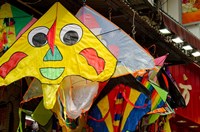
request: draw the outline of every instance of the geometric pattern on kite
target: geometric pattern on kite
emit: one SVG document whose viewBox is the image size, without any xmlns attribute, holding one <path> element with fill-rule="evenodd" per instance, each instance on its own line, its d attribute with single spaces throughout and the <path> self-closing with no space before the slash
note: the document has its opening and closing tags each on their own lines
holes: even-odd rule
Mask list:
<svg viewBox="0 0 200 132">
<path fill-rule="evenodd" d="M 164 91 L 164 99 L 165 97 L 164 101 L 163 99 L 159 93 L 158 93 L 157 89 L 161 89 L 160 90 L 162 89 L 158 87 L 159 86 L 154 85 L 150 82 L 146 76 L 147 75 L 146 73 L 143 77 L 139 77 L 136 79 L 141 80 L 141 82 L 151 93 L 151 102 L 152 102 L 151 106 L 151 110 L 155 110 L 155 109 L 163 107 L 165 105 L 166 99 L 168 92 Z"/>
<path fill-rule="evenodd" d="M 124 132 L 129 131 L 135 131 L 137 125 L 139 121 L 146 113 L 150 111 L 150 102 L 149 98 L 145 94 L 140 92 L 135 89 L 125 85 L 121 84 L 117 85 L 105 96 L 95 105 L 92 106 L 88 113 L 88 119 L 89 117 L 87 124 L 96 132 L 104 131 L 105 132 L 116 132 L 120 131 Z"/>
<path fill-rule="evenodd" d="M 166 97 L 167 99 L 168 92 L 161 88 L 154 82 L 153 82 L 150 80 L 149 79 L 148 74 L 144 74 L 143 77 L 137 77 L 137 78 L 151 93 L 151 111 L 147 113 L 145 120 L 145 124 L 150 124 L 155 122 L 160 115 L 158 113 L 161 108 L 164 108 L 166 101 Z"/>
</svg>

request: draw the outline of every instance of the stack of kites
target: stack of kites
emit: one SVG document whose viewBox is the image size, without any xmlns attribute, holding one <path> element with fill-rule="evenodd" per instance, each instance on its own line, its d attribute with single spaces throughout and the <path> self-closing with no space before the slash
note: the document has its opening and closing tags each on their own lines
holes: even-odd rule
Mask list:
<svg viewBox="0 0 200 132">
<path fill-rule="evenodd" d="M 155 78 L 160 69 L 152 56 L 145 50 L 134 40 L 121 29 L 110 21 L 91 8 L 85 5 L 79 10 L 75 17 L 57 1 L 43 16 L 30 26 L 4 54 L 0 57 L 0 86 L 4 85 L 8 85 L 20 79 L 26 78 L 29 87 L 23 97 L 22 103 L 28 102 L 34 98 L 40 97 L 44 98 L 32 114 L 32 118 L 44 127 L 47 124 L 54 114 L 58 120 L 63 131 L 79 131 L 88 130 L 109 132 L 130 131 L 135 131 L 141 121 L 142 117 L 147 116 L 150 124 L 157 119 L 150 116 L 161 111 L 156 110 L 166 106 L 169 94 L 169 90 L 160 88 L 162 87 Z M 160 60 L 164 61 L 166 56 Z"/>
<path fill-rule="evenodd" d="M 4 3 L 6 4 L 1 5 L 0 12 L 1 19 L 0 20 L 0 52 L 7 50 L 14 42 L 15 40 L 19 38 L 19 37 L 26 29 L 30 27 L 30 25 L 36 21 L 36 20 L 34 17 L 19 9 L 14 6 L 13 6 L 8 3 Z"/>
</svg>

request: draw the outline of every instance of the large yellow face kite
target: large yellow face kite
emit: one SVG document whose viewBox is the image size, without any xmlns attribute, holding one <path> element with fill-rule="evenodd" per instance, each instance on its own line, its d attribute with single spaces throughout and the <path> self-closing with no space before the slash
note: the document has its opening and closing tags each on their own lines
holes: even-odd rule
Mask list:
<svg viewBox="0 0 200 132">
<path fill-rule="evenodd" d="M 77 75 L 89 80 L 96 81 L 105 81 L 111 77 L 115 70 L 117 60 L 95 36 L 77 19 L 59 3 L 57 2 L 34 24 L 20 37 L 0 59 L 0 85 L 7 85 L 11 83 L 24 77 L 29 76 L 34 77 L 38 79 L 44 84 L 60 84 L 64 77 L 72 75 Z"/>
</svg>

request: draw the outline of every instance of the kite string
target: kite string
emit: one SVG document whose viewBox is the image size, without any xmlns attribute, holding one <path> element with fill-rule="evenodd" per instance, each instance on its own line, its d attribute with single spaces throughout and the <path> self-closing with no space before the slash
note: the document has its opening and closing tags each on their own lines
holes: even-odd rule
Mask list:
<svg viewBox="0 0 200 132">
<path fill-rule="evenodd" d="M 126 102 L 130 104 L 131 106 L 135 108 L 142 109 L 146 108 L 148 105 L 146 102 L 145 104 L 141 106 L 133 104 L 128 98 L 125 93 L 126 92 L 122 92 L 122 95 Z"/>
<path fill-rule="evenodd" d="M 110 22 L 112 18 L 112 9 L 113 8 L 109 7 L 109 18 Z"/>
<path fill-rule="evenodd" d="M 33 4 L 36 4 L 42 1 L 43 0 L 38 0 L 34 2 L 24 2 L 27 4 L 31 4 L 29 5 Z"/>
<path fill-rule="evenodd" d="M 82 0 L 84 6 L 85 4 L 86 6 L 86 0 Z"/>
<path fill-rule="evenodd" d="M 88 119 L 91 119 L 97 122 L 102 122 L 108 117 L 110 110 L 108 110 L 104 117 L 100 119 L 97 119 L 93 117 L 88 115 Z"/>
<path fill-rule="evenodd" d="M 136 11 L 133 11 L 133 18 L 132 23 L 133 21 L 132 28 L 132 32 L 131 30 L 132 34 L 132 36 L 135 40 L 135 33 L 136 35 L 135 26 L 135 22 L 134 24 L 135 20 L 135 17 Z"/>
</svg>

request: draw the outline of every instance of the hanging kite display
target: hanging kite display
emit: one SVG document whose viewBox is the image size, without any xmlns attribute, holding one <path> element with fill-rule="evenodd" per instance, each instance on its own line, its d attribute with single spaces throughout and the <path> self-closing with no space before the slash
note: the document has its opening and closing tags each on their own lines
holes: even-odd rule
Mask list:
<svg viewBox="0 0 200 132">
<path fill-rule="evenodd" d="M 62 127 L 67 130 L 66 123 L 68 119 L 66 116 L 72 119 L 75 119 L 80 116 L 81 113 L 89 110 L 89 109 L 92 104 L 94 96 L 97 95 L 98 87 L 98 83 L 89 81 L 84 79 L 77 76 L 70 76 L 63 79 L 59 86 L 57 95 L 56 104 L 52 110 L 57 116 Z M 141 47 L 133 40 L 121 30 L 119 30 L 127 42 L 125 49 L 121 44 L 122 42 L 118 45 L 119 51 L 115 52 L 115 49 L 117 46 L 111 44 L 111 46 L 105 45 L 105 41 L 101 40 L 107 48 L 111 47 L 109 50 L 113 53 L 118 60 L 122 58 L 123 61 L 128 64 L 128 60 L 123 60 L 129 57 L 129 53 L 133 58 L 140 50 L 144 56 L 143 60 L 138 60 L 141 61 L 138 65 L 142 65 L 141 67 L 137 68 L 136 58 L 135 61 L 135 69 L 127 68 L 133 66 L 128 66 L 120 65 L 123 63 L 119 63 L 119 67 L 124 67 L 124 69 L 115 75 L 123 75 L 132 72 L 132 73 L 141 70 L 150 69 L 154 67 L 153 58 Z M 134 102 L 135 103 L 132 99 L 136 101 L 142 100 L 148 98 L 150 92 L 144 87 L 135 86 L 137 85 L 143 86 L 130 74 L 127 76 L 123 76 L 117 81 L 118 87 L 122 84 L 123 85 L 128 85 L 127 89 L 131 89 L 132 87 L 136 90 L 127 90 L 127 96 L 126 101 L 122 104 L 125 104 L 129 97 L 133 96 L 129 102 L 132 106 Z M 37 80 L 34 80 L 31 84 L 29 90 L 24 97 L 25 101 L 29 100 L 29 99 L 34 97 L 41 96 L 41 90 L 36 91 L 34 92 L 34 85 L 38 86 L 36 88 L 37 89 L 41 87 Z M 140 118 L 149 111 L 149 107 L 145 103 L 145 109 L 140 112 L 142 113 L 139 118 Z M 141 111 L 136 108 L 135 110 L 133 105 L 130 112 L 126 110 L 126 113 L 133 112 L 129 118 L 133 119 L 134 111 Z M 134 50 L 137 47 L 136 54 L 132 54 L 132 52 L 128 50 L 129 52 L 123 50 L 130 49 Z M 107 96 L 109 92 L 102 91 L 101 97 L 102 95 Z M 139 120 L 135 118 L 136 122 L 132 129 L 135 129 L 136 125 Z M 138 90 L 138 97 L 141 95 L 141 98 L 134 97 Z M 108 87 L 103 88 L 112 91 L 112 88 Z M 113 24 L 107 21 L 112 27 L 116 28 Z M 151 65 L 148 68 L 147 63 Z M 116 83 L 109 81 L 110 82 L 116 85 Z M 123 82 L 123 81 L 128 79 L 128 81 Z M 114 42 L 117 44 L 119 41 Z M 138 106 L 141 103 L 137 103 Z M 48 96 L 46 95 L 43 94 L 43 96 Z M 30 94 L 33 92 L 35 94 Z M 125 122 L 125 117 L 123 121 Z M 130 93 L 128 92 L 133 91 Z M 128 125 L 128 123 L 125 124 Z M 126 130 L 126 128 L 123 129 Z M 106 27 L 101 27 L 104 28 Z M 109 38 L 112 39 L 114 38 Z M 111 43 L 113 42 L 108 42 Z M 109 86 L 111 85 L 106 85 Z M 144 102 L 147 103 L 149 102 Z"/>
<path fill-rule="evenodd" d="M 11 27 L 16 24 L 17 20 L 10 17 L 4 19 L 3 23 L 7 33 L 2 32 L 2 37 L 0 41 L 0 48 L 5 48 L 8 41 L 7 36 L 15 33 L 14 37 L 18 35 L 18 39 L 7 51 L 0 59 L 0 86 L 4 85 L 8 85 L 16 81 L 25 77 L 34 77 L 34 78 L 23 98 L 22 104 L 34 98 L 43 96 L 43 99 L 34 112 L 33 116 L 40 124 L 45 125 L 49 121 L 53 114 L 51 112 L 55 114 L 63 131 L 80 131 L 88 125 L 93 131 L 118 132 L 135 131 L 139 122 L 144 115 L 149 114 L 154 114 L 158 108 L 163 108 L 166 103 L 169 87 L 170 84 L 165 84 L 163 80 L 166 80 L 158 72 L 163 64 L 166 56 L 159 58 L 154 61 L 153 57 L 149 54 L 134 40 L 121 29 L 92 9 L 87 6 L 83 6 L 78 12 L 75 17 L 58 2 L 56 2 L 41 18 L 22 34 L 17 31 L 11 31 Z M 173 105 L 173 101 L 168 103 L 176 107 L 184 105 L 182 101 L 177 101 L 178 106 Z M 39 114 L 44 112 L 48 118 L 45 119 Z M 150 122 L 154 122 L 156 118 L 151 119 L 151 115 L 148 115 Z M 46 110 L 50 113 L 45 113 L 46 108 L 51 110 Z M 142 77 L 138 74 L 142 72 Z M 165 91 L 161 87 L 167 88 Z"/>
<path fill-rule="evenodd" d="M 117 68 L 113 77 L 117 79 L 117 82 L 115 79 L 111 78 L 98 96 L 89 112 L 90 117 L 94 119 L 94 120 L 91 120 L 87 123 L 96 131 L 118 131 L 135 130 L 135 129 L 140 118 L 149 111 L 147 106 L 143 109 L 134 108 L 134 104 L 140 105 L 144 105 L 142 100 L 148 99 L 149 91 L 144 87 L 138 87 L 142 85 L 130 74 L 136 73 L 141 70 L 143 71 L 154 68 L 154 61 L 152 57 L 135 41 L 121 29 L 98 13 L 89 7 L 87 6 L 83 6 L 76 15 L 80 20 L 82 22 L 96 35 L 105 46 L 114 54 L 118 61 Z M 118 119 L 115 120 L 114 116 L 115 110 L 111 110 L 115 104 L 119 108 L 118 115 Z M 118 94 L 120 95 L 121 105 L 114 101 L 111 101 L 116 99 Z M 107 106 L 107 108 L 98 106 L 97 105 L 102 102 L 102 106 L 103 105 Z M 134 120 L 135 124 L 130 123 L 129 120 Z M 101 122 L 95 120 L 95 116 L 99 116 L 96 120 L 101 120 Z M 113 116 L 107 118 L 108 113 Z M 95 111 L 97 106 L 99 110 Z M 137 116 L 135 114 L 137 113 L 141 113 Z M 133 105 L 129 107 L 129 103 Z M 114 123 L 116 125 L 110 125 Z M 108 95 L 110 97 L 108 100 Z M 108 101 L 102 101 L 103 100 L 107 100 Z M 111 94 L 115 93 L 116 95 Z M 106 123 L 106 125 L 102 125 Z M 124 95 L 124 97 L 121 96 Z"/>
<path fill-rule="evenodd" d="M 55 102 L 56 98 L 56 92 L 62 80 L 66 77 L 72 75 L 76 75 L 89 80 L 96 81 L 104 81 L 109 79 L 114 73 L 117 60 L 97 38 L 78 20 L 68 11 L 59 3 L 57 2 L 35 23 L 20 37 L 0 59 L 0 85 L 7 85 L 11 83 L 24 77 L 29 76 L 34 77 L 40 80 L 42 84 L 44 103 L 46 108 L 52 108 Z"/>
<path fill-rule="evenodd" d="M 14 6 L 13 6 L 8 3 L 4 3 L 6 4 L 1 5 L 0 12 L 0 53 L 3 50 L 7 50 L 14 42 L 16 39 L 16 37 L 23 28 L 31 21 L 33 17 L 30 15 L 19 9 Z"/>
</svg>

